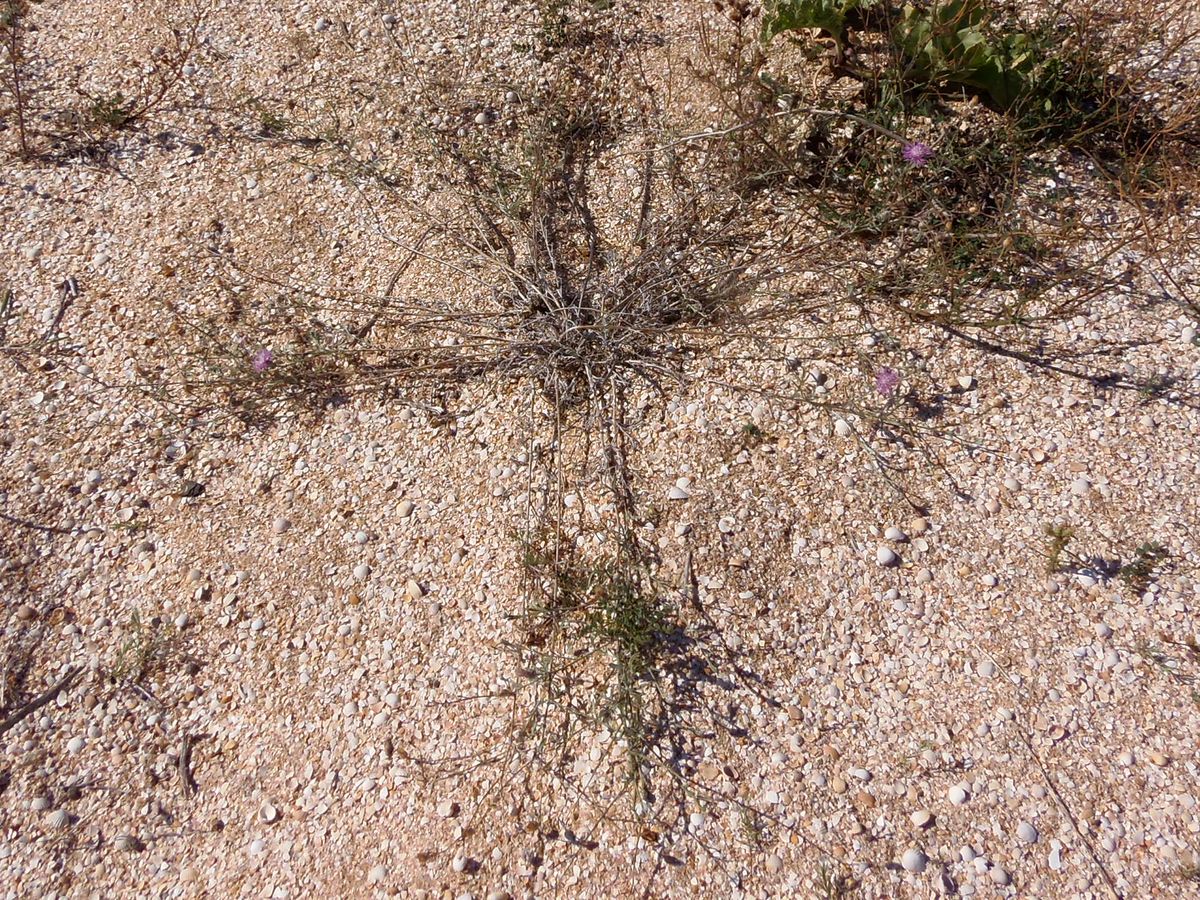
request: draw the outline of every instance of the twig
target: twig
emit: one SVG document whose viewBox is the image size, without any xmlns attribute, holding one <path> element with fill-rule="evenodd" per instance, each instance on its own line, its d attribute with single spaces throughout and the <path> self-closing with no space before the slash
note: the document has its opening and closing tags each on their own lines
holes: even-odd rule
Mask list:
<svg viewBox="0 0 1200 900">
<path fill-rule="evenodd" d="M 191 759 L 192 745 L 191 738 L 185 733 L 181 740 L 180 751 L 178 759 L 178 765 L 181 782 L 181 789 L 185 798 L 190 799 L 194 796 L 198 788 L 191 771 Z"/>
<path fill-rule="evenodd" d="M 6 733 L 25 718 L 51 701 L 61 692 L 71 686 L 83 671 L 81 666 L 72 666 L 61 678 L 42 694 L 17 709 L 0 723 L 0 736 Z"/>
<path fill-rule="evenodd" d="M 65 534 L 69 535 L 77 533 L 81 529 L 48 525 L 44 525 L 25 519 L 2 512 L 0 512 L 0 518 L 11 523 L 25 527 L 50 533 Z"/>
</svg>

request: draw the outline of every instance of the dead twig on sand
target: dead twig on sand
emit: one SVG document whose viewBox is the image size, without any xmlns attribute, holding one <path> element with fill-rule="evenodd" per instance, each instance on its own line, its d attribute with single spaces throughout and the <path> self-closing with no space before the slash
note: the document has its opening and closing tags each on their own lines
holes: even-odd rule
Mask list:
<svg viewBox="0 0 1200 900">
<path fill-rule="evenodd" d="M 84 670 L 81 666 L 71 666 L 63 676 L 42 694 L 18 708 L 3 720 L 0 724 L 0 735 L 5 734 L 25 718 L 51 701 L 60 693 L 71 686 Z"/>
</svg>

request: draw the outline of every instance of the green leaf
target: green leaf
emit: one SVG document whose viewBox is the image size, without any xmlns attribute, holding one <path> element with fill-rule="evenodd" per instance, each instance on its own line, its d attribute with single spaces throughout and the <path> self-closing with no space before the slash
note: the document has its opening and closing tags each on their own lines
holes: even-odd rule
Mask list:
<svg viewBox="0 0 1200 900">
<path fill-rule="evenodd" d="M 769 6 L 763 23 L 763 40 L 768 43 L 779 34 L 808 28 L 818 28 L 831 34 L 839 44 L 844 43 L 847 16 L 854 10 L 875 5 L 878 0 L 775 0 Z"/>
</svg>

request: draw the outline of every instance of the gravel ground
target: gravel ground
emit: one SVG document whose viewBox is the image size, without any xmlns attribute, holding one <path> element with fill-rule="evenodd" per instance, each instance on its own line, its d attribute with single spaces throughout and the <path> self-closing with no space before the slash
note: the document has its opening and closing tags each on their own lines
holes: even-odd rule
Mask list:
<svg viewBox="0 0 1200 900">
<path fill-rule="evenodd" d="M 620 757 L 619 739 L 602 727 L 582 732 L 564 775 L 533 764 L 511 738 L 522 722 L 512 654 L 521 585 L 517 533 L 530 519 L 529 464 L 549 417 L 528 388 L 470 381 L 426 402 L 365 395 L 249 430 L 199 417 L 164 398 L 154 377 L 201 316 L 267 303 L 289 283 L 384 294 L 397 260 L 379 235 L 411 231 L 402 210 L 329 176 L 298 148 L 260 139 L 253 98 L 291 98 L 306 121 L 326 122 L 359 84 L 387 84 L 381 47 L 398 32 L 433 58 L 510 47 L 525 8 L 499 2 L 482 11 L 439 0 L 394 9 L 370 3 L 211 3 L 200 48 L 168 104 L 99 157 L 7 166 L 0 174 L 0 273 L 16 301 L 0 359 L 0 634 L 4 715 L 71 675 L 50 701 L 0 735 L 0 892 L 3 896 L 822 897 L 833 873 L 855 878 L 854 897 L 1200 897 L 1191 872 L 1200 864 L 1200 621 L 1198 323 L 1176 293 L 1145 304 L 1150 274 L 1135 267 L 1128 294 L 1112 293 L 1047 336 L 1127 375 L 1172 377 L 1174 388 L 1153 395 L 1077 378 L 924 333 L 910 334 L 907 375 L 939 387 L 945 431 L 902 457 L 913 470 L 889 475 L 878 462 L 891 445 L 860 434 L 861 419 L 787 400 L 807 374 L 748 358 L 736 338 L 694 368 L 685 386 L 631 398 L 634 487 L 654 512 L 646 528 L 663 582 L 676 585 L 690 560 L 696 595 L 676 611 L 689 643 L 669 734 L 681 749 L 679 783 L 660 788 L 655 816 L 638 820 L 606 775 Z M 112 0 L 47 0 L 32 9 L 31 53 L 44 62 L 47 111 L 135 75 L 187 8 Z M 869 380 L 888 322 L 856 322 L 861 359 L 816 365 L 825 390 Z M 1167 548 L 1167 562 L 1139 589 L 1112 574 L 1149 540 Z M 1074 527 L 1075 571 L 1046 574 L 1046 524 Z M 399 290 L 413 296 L 455 289 L 443 270 L 420 263 L 405 271 Z M 664 38 L 684 40 L 698 11 L 685 3 L 662 8 Z M 585 493 L 572 509 L 599 532 L 611 511 Z M 390 123 L 348 114 L 347 134 L 377 136 Z M 1198 294 L 1197 268 L 1178 265 L 1175 290 Z"/>
</svg>

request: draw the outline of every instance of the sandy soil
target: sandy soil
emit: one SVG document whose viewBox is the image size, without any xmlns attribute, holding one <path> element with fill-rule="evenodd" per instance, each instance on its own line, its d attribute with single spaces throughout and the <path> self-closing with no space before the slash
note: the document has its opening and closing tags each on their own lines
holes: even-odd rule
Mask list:
<svg viewBox="0 0 1200 900">
<path fill-rule="evenodd" d="M 1111 292 L 1048 335 L 1108 371 L 1176 380 L 1153 396 L 972 348 L 931 331 L 906 336 L 905 375 L 940 388 L 942 430 L 888 477 L 860 421 L 786 399 L 812 369 L 834 385 L 870 384 L 872 359 L 884 359 L 889 321 L 844 322 L 855 352 L 799 372 L 731 339 L 662 394 L 643 385 L 631 399 L 631 465 L 660 579 L 686 641 L 669 661 L 674 716 L 660 726 L 679 763 L 676 779 L 660 774 L 652 810 L 638 810 L 619 784 L 620 739 L 603 727 L 583 727 L 560 768 L 541 764 L 522 740 L 521 678 L 507 644 L 520 638 L 520 532 L 532 515 L 528 471 L 553 422 L 534 388 L 486 378 L 396 398 L 366 393 L 249 428 L 171 400 L 156 373 L 178 373 L 202 323 L 228 319 L 219 352 L 240 359 L 260 345 L 253 313 L 304 287 L 358 298 L 385 293 L 402 254 L 384 235 L 418 235 L 403 207 L 332 176 L 299 148 L 262 138 L 255 96 L 319 128 L 342 114 L 347 135 L 381 142 L 430 110 L 354 99 L 388 81 L 388 3 L 209 3 L 187 71 L 165 105 L 94 157 L 7 163 L 0 175 L 0 280 L 14 298 L 0 358 L 0 625 L 5 717 L 78 668 L 66 688 L 0 736 L 0 895 L 39 896 L 822 897 L 833 874 L 858 882 L 847 896 L 1200 897 L 1186 873 L 1200 862 L 1199 633 L 1200 348 L 1196 343 L 1197 269 L 1177 266 L 1174 287 L 1158 289 L 1132 250 L 1111 263 L 1131 270 L 1127 293 Z M 45 0 L 29 13 L 45 115 L 80 103 L 78 89 L 130 91 L 187 6 L 114 0 Z M 433 55 L 501 51 L 519 37 L 522 7 L 425 2 L 396 7 L 410 39 Z M 1149 540 L 1165 546 L 1169 559 L 1140 590 L 1112 574 Z M 1073 526 L 1076 570 L 1047 575 L 1045 525 Z M 456 289 L 445 271 L 418 261 L 392 289 L 412 297 Z M 599 489 L 573 498 L 571 520 L 600 533 L 612 512 Z M 687 34 L 699 12 L 689 4 L 663 9 L 663 39 Z"/>
</svg>

